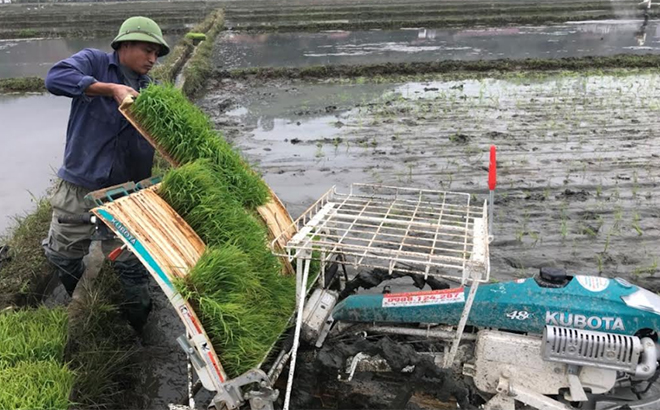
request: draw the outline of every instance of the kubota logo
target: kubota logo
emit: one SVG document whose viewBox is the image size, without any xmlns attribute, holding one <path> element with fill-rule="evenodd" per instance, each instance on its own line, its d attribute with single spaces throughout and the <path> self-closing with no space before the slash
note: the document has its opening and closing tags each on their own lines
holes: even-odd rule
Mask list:
<svg viewBox="0 0 660 410">
<path fill-rule="evenodd" d="M 584 315 L 561 312 L 551 312 L 547 311 L 545 320 L 546 324 L 551 325 L 584 329 L 584 328 L 599 330 L 625 330 L 622 319 L 617 317 L 604 317 L 592 316 L 588 317 Z"/>
<path fill-rule="evenodd" d="M 126 238 L 129 242 L 130 243 L 134 245 L 136 242 L 136 238 L 118 221 L 114 219 L 111 221 L 119 233 Z"/>
</svg>

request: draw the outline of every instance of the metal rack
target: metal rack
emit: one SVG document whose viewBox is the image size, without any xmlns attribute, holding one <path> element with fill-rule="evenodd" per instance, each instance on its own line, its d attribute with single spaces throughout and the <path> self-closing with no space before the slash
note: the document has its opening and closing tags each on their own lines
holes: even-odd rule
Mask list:
<svg viewBox="0 0 660 410">
<path fill-rule="evenodd" d="M 323 277 L 325 265 L 337 254 L 342 254 L 344 263 L 360 268 L 381 268 L 393 272 L 415 273 L 460 281 L 462 285 L 471 283 L 469 294 L 450 350 L 445 359 L 445 366 L 452 366 L 479 283 L 488 282 L 490 273 L 487 205 L 473 206 L 470 194 L 441 191 L 356 183 L 351 185 L 349 193 L 339 193 L 334 186 L 276 238 L 272 241 L 271 248 L 276 255 L 296 259 L 297 291 L 297 317 L 284 410 L 288 410 L 302 321 L 308 276 L 312 259 L 321 261 L 321 276 Z"/>
<path fill-rule="evenodd" d="M 488 262 L 486 253 L 479 259 L 474 251 L 487 246 L 487 237 L 479 225 L 475 231 L 475 221 L 486 220 L 485 207 L 472 206 L 470 194 L 364 184 L 352 184 L 349 193 L 339 193 L 334 186 L 295 221 L 293 225 L 282 234 L 291 238 L 277 256 L 287 256 L 290 260 L 311 259 L 326 262 L 336 254 L 342 254 L 347 264 L 357 267 L 385 269 L 390 272 L 418 273 L 458 280 L 464 283 L 468 278 L 468 267 L 478 265 L 485 268 Z M 477 279 L 481 282 L 489 281 L 486 273 Z M 282 241 L 282 236 L 273 240 L 273 245 Z"/>
</svg>

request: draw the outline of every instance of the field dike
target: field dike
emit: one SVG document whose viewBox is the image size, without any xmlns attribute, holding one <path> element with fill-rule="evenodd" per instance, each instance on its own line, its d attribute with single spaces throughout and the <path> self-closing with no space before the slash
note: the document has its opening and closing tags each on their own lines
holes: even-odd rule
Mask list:
<svg viewBox="0 0 660 410">
<path fill-rule="evenodd" d="M 510 75 L 520 72 L 524 76 L 524 72 L 567 71 L 594 71 L 612 69 L 650 69 L 660 67 L 660 55 L 622 55 L 598 57 L 576 57 L 552 59 L 507 59 L 470 61 L 450 60 L 431 62 L 392 63 L 378 64 L 354 65 L 322 65 L 303 67 L 262 67 L 214 71 L 214 77 L 220 79 L 228 78 L 233 79 L 255 79 L 262 80 L 283 78 L 284 79 L 314 79 L 336 81 L 337 79 L 362 77 L 371 81 L 376 80 L 380 77 L 393 76 L 431 76 L 435 74 L 446 74 L 456 78 L 475 73 L 483 73 L 487 76 L 498 72 Z"/>
</svg>

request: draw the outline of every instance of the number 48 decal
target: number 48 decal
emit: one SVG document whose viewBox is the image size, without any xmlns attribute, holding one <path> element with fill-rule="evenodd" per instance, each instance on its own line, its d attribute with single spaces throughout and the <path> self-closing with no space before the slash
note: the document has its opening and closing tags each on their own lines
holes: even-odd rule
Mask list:
<svg viewBox="0 0 660 410">
<path fill-rule="evenodd" d="M 531 315 L 529 312 L 525 311 L 512 311 L 514 312 L 507 313 L 506 316 L 507 317 L 513 320 L 528 320 Z"/>
</svg>

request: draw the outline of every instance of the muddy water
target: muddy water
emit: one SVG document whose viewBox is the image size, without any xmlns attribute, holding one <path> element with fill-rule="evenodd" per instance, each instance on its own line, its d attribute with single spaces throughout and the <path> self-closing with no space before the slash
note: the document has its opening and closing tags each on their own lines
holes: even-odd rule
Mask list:
<svg viewBox="0 0 660 410">
<path fill-rule="evenodd" d="M 0 40 L 0 78 L 35 76 L 45 77 L 48 70 L 53 64 L 85 48 L 95 48 L 110 52 L 110 44 L 113 38 L 107 38 L 93 38 L 89 39 L 75 38 L 8 40 Z M 171 46 L 177 42 L 180 36 L 169 35 L 164 38 Z"/>
<path fill-rule="evenodd" d="M 270 66 L 302 66 L 326 64 L 368 64 L 389 62 L 434 61 L 441 59 L 469 60 L 509 58 L 513 59 L 603 56 L 625 53 L 633 54 L 660 53 L 660 25 L 655 21 L 650 21 L 644 32 L 646 36 L 642 45 L 641 21 L 620 21 L 587 22 L 545 27 L 509 27 L 505 28 L 448 30 L 430 29 L 305 33 L 265 33 L 259 34 L 227 33 L 218 40 L 215 57 L 217 67 L 232 68 Z"/>
<path fill-rule="evenodd" d="M 0 148 L 0 235 L 12 223 L 12 216 L 24 214 L 34 208 L 33 196 L 39 197 L 44 194 L 61 163 L 64 147 L 66 129 L 70 104 L 69 100 L 46 95 L 34 96 L 0 96 L 0 119 L 2 148 Z"/>
<path fill-rule="evenodd" d="M 490 250 L 496 278 L 530 276 L 541 266 L 559 266 L 577 273 L 629 276 L 635 279 L 649 277 L 658 271 L 660 222 L 658 195 L 660 144 L 656 137 L 660 124 L 659 75 L 619 77 L 605 76 L 507 80 L 497 79 L 381 85 L 357 84 L 350 85 L 272 84 L 250 90 L 245 84 L 225 82 L 200 103 L 243 153 L 262 170 L 266 179 L 295 216 L 334 184 L 344 189 L 352 182 L 367 182 L 472 192 L 481 200 L 487 192 L 487 152 L 492 143 L 498 147 L 499 182 L 495 210 L 495 240 Z"/>
</svg>

